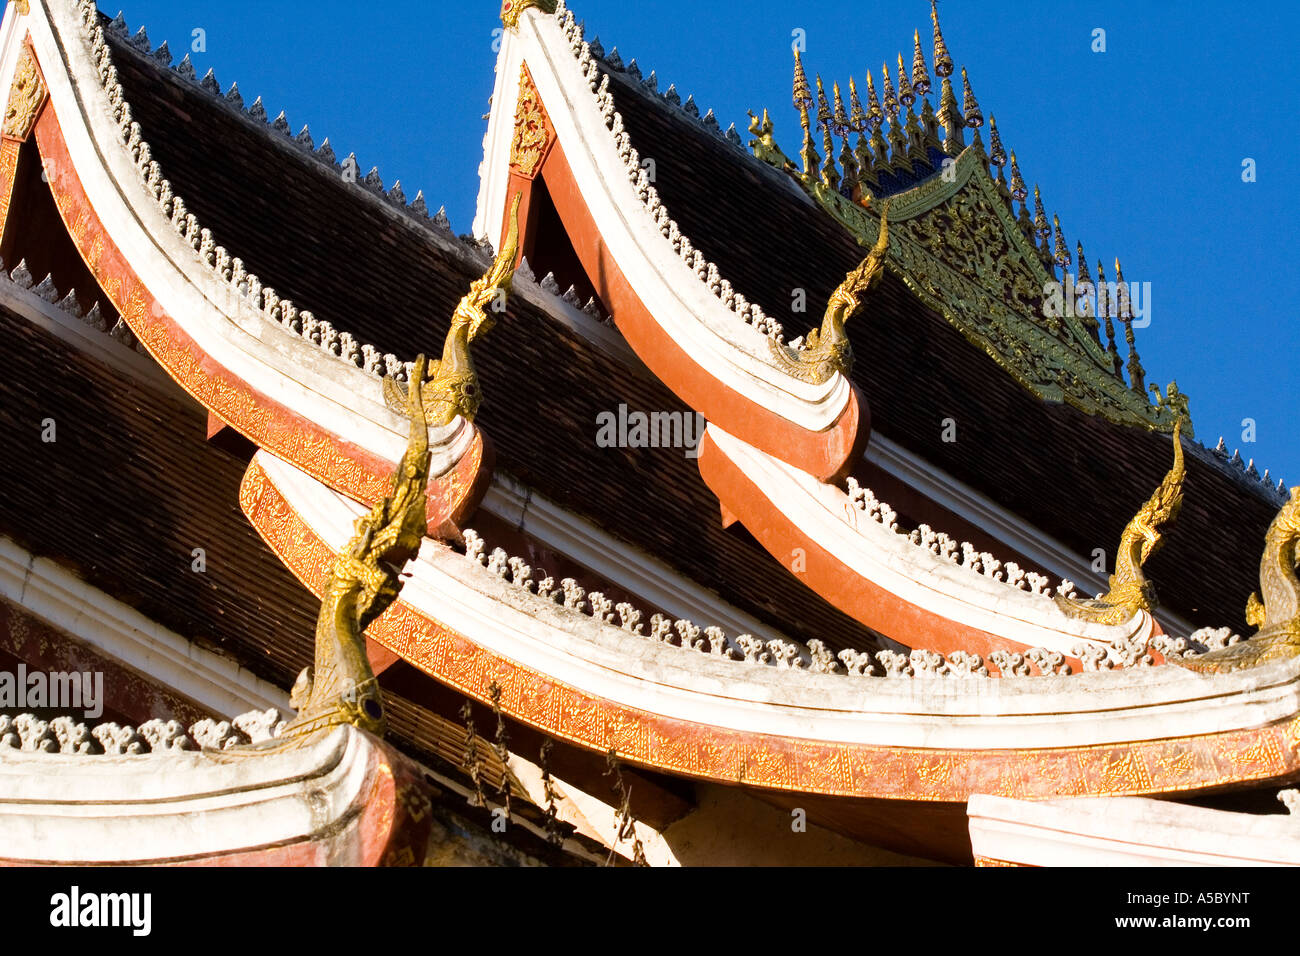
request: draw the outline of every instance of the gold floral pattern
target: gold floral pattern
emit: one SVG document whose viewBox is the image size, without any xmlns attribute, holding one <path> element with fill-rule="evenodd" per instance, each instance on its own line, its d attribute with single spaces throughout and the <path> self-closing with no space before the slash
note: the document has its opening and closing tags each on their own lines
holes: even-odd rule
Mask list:
<svg viewBox="0 0 1300 956">
<path fill-rule="evenodd" d="M 553 138 L 547 116 L 526 65 L 521 63 L 519 83 L 519 90 L 510 155 L 510 168 L 527 179 L 534 178 L 551 144 Z"/>
<path fill-rule="evenodd" d="M 34 125 L 38 111 L 45 102 L 47 91 L 31 49 L 27 47 L 20 58 L 5 109 L 3 129 L 3 136 L 25 142 Z"/>
</svg>

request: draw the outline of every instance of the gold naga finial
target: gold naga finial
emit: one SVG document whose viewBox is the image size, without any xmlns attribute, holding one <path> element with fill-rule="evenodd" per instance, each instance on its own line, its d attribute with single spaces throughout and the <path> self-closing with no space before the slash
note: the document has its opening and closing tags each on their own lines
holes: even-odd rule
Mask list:
<svg viewBox="0 0 1300 956">
<path fill-rule="evenodd" d="M 820 328 L 809 332 L 804 347 L 798 350 L 770 340 L 770 352 L 783 370 L 803 381 L 819 384 L 827 382 L 837 371 L 847 375 L 851 369 L 853 360 L 851 345 L 845 329 L 848 319 L 860 309 L 863 297 L 882 275 L 888 254 L 888 201 L 882 206 L 880 230 L 876 242 L 864 259 L 831 294 Z"/>
<path fill-rule="evenodd" d="M 556 0 L 504 0 L 499 15 L 504 26 L 509 29 L 516 28 L 520 17 L 527 8 L 535 7 L 548 14 L 554 14 L 557 7 Z"/>
<path fill-rule="evenodd" d="M 470 344 L 495 325 L 495 314 L 503 311 L 512 286 L 519 232 L 518 211 L 522 194 L 516 194 L 511 206 L 507 236 L 492 264 L 484 275 L 473 283 L 454 311 L 441 359 L 430 364 L 428 378 L 422 382 L 422 402 L 428 425 L 437 427 L 448 424 L 459 415 L 472 422 L 482 399 L 470 352 Z M 407 386 L 391 376 L 385 376 L 383 385 L 386 404 L 396 411 L 407 407 Z"/>
<path fill-rule="evenodd" d="M 1175 424 L 1173 435 L 1174 463 L 1160 485 L 1124 529 L 1117 552 L 1115 573 L 1110 576 L 1108 593 L 1095 600 L 1079 600 L 1057 595 L 1055 599 L 1059 607 L 1069 616 L 1096 623 L 1115 625 L 1123 623 L 1141 610 L 1152 612 L 1158 604 L 1154 584 L 1147 579 L 1143 571 L 1143 564 L 1164 545 L 1162 532 L 1173 525 L 1182 506 L 1185 471 L 1179 419 Z"/>
<path fill-rule="evenodd" d="M 1290 489 L 1290 498 L 1277 513 L 1266 534 L 1259 574 L 1260 590 L 1250 595 L 1246 609 L 1247 623 L 1258 628 L 1257 633 L 1249 639 L 1195 657 L 1171 658 L 1171 662 L 1202 673 L 1222 673 L 1254 667 L 1273 660 L 1288 658 L 1300 654 L 1300 581 L 1297 577 L 1297 566 L 1300 561 L 1300 485 Z"/>
<path fill-rule="evenodd" d="M 316 628 L 313 664 L 301 671 L 291 694 L 291 704 L 298 713 L 277 738 L 290 746 L 297 746 L 307 737 L 346 723 L 383 737 L 386 727 L 381 692 L 366 653 L 364 630 L 395 601 L 402 587 L 400 571 L 418 552 L 425 533 L 429 454 L 426 418 L 421 389 L 410 389 L 405 411 L 411 427 L 407 448 L 392 477 L 391 493 L 356 522 L 353 539 L 335 558 L 323 595 Z M 415 362 L 415 381 L 424 374 L 425 358 L 422 354 Z"/>
</svg>

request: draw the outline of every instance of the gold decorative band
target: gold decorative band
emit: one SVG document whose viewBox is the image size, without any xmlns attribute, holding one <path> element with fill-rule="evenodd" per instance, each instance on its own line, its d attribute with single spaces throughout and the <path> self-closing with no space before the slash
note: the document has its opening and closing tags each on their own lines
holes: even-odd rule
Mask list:
<svg viewBox="0 0 1300 956">
<path fill-rule="evenodd" d="M 1146 795 L 1203 790 L 1251 781 L 1289 779 L 1300 775 L 1300 717 L 1261 728 L 1167 739 L 1079 747 L 987 751 L 877 746 L 771 736 L 665 717 L 591 695 L 487 650 L 399 599 L 370 628 L 367 635 L 442 683 L 486 703 L 493 683 L 501 689 L 500 704 L 504 712 L 545 732 L 599 752 L 616 749 L 621 759 L 677 774 L 751 786 L 837 796 L 963 802 L 976 792 L 1028 799 L 1088 795 Z M 245 515 L 292 572 L 315 593 L 328 572 L 333 553 L 288 502 L 255 460 L 244 477 L 240 498 Z"/>
</svg>

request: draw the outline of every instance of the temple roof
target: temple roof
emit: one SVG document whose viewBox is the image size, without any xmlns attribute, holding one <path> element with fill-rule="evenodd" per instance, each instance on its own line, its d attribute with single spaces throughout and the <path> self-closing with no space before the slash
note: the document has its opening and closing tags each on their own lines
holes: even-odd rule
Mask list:
<svg viewBox="0 0 1300 956">
<path fill-rule="evenodd" d="M 226 449 L 206 439 L 207 416 L 180 392 L 121 368 L 125 343 L 109 342 L 119 353 L 115 363 L 87 353 L 0 304 L 0 331 L 16 350 L 10 369 L 8 398 L 0 412 L 0 435 L 18 454 L 3 456 L 0 483 L 13 507 L 5 508 L 0 533 L 32 552 L 74 570 L 81 579 L 199 646 L 235 660 L 250 672 L 286 688 L 310 655 L 318 603 L 266 545 L 239 509 L 239 486 L 247 465 L 240 448 Z M 386 693 L 393 739 L 424 758 L 441 757 L 440 767 L 458 767 L 464 729 L 405 695 L 420 692 L 399 670 L 388 670 L 383 682 L 400 682 Z M 29 425 L 49 417 L 57 423 L 56 441 L 44 444 Z M 485 747 L 485 775 L 494 787 L 502 768 Z M 203 548 L 204 571 L 193 570 L 194 548 Z"/>
<path fill-rule="evenodd" d="M 172 70 L 110 28 L 120 81 L 156 160 L 200 220 L 270 286 L 384 353 L 408 356 L 421 347 L 434 351 L 451 305 L 482 265 L 481 252 L 456 240 L 398 193 L 385 193 L 376 174 L 356 180 L 330 153 L 281 122 L 269 123 L 259 101 L 247 107 L 208 78 L 199 83 L 185 63 Z M 623 502 L 636 451 L 607 449 L 592 457 L 589 430 L 597 414 L 625 402 L 632 408 L 687 410 L 625 355 L 568 331 L 528 300 L 516 300 L 517 318 L 498 335 L 517 337 L 484 350 L 481 362 L 488 398 L 481 420 L 500 445 L 505 470 L 647 551 L 671 559 L 682 571 L 796 637 L 824 637 L 839 646 L 867 647 L 875 638 L 793 581 L 748 539 L 718 529 L 708 494 L 690 462 L 656 455 L 661 480 L 640 484 L 637 512 Z M 874 429 L 996 500 L 1083 554 L 1111 547 L 1135 506 L 1163 470 L 1166 454 L 1156 437 L 1035 399 L 915 296 L 898 276 L 887 275 L 857 336 L 870 336 L 870 359 L 858 362 L 853 377 L 872 400 Z M 858 243 L 778 172 L 739 151 L 729 139 L 624 74 L 611 70 L 612 88 L 632 140 L 657 144 L 658 188 L 683 227 L 737 284 L 772 315 L 789 306 L 791 289 L 804 288 L 815 305 L 861 257 Z M 1154 568 L 1167 603 L 1194 622 L 1216 625 L 1239 620 L 1241 595 L 1249 593 L 1257 543 L 1275 507 L 1266 491 L 1238 481 L 1212 455 L 1193 455 L 1183 522 Z M 556 428 L 550 445 L 535 441 L 534 415 Z M 942 421 L 957 421 L 959 442 L 941 441 Z M 1208 566 L 1219 571 L 1203 583 L 1188 569 Z M 593 390 L 591 382 L 616 382 L 623 393 Z M 1210 494 L 1193 491 L 1202 472 Z"/>
<path fill-rule="evenodd" d="M 437 353 L 456 302 L 485 265 L 484 254 L 360 182 L 347 182 L 338 167 L 277 127 L 147 56 L 110 31 L 119 80 L 154 157 L 191 213 L 270 287 L 385 354 Z M 880 647 L 876 636 L 805 589 L 749 538 L 721 528 L 715 503 L 691 460 L 679 453 L 595 447 L 597 415 L 625 403 L 630 410 L 690 411 L 617 344 L 601 348 L 554 317 L 575 311 L 556 296 L 512 296 L 507 315 L 475 359 L 486 398 L 477 420 L 494 442 L 501 468 L 562 506 L 589 518 L 773 626 L 804 640 L 821 637 L 839 647 Z M 604 329 L 586 315 L 570 320 Z"/>
<path fill-rule="evenodd" d="M 903 274 L 889 270 L 851 329 L 859 358 L 850 375 L 870 401 L 873 430 L 961 480 L 1086 556 L 1099 547 L 1109 554 L 1124 525 L 1167 467 L 1168 440 L 1139 427 L 1120 426 L 1061 402 L 1044 401 L 1024 387 L 910 287 Z M 622 124 L 639 154 L 655 158 L 657 191 L 681 230 L 735 288 L 784 324 L 787 338 L 803 333 L 790 309 L 795 290 L 806 289 L 809 315 L 817 316 L 828 296 L 863 259 L 863 243 L 813 201 L 791 178 L 744 152 L 712 122 L 701 120 L 698 106 L 683 110 L 675 90 L 670 98 L 645 83 L 646 64 L 630 75 L 619 60 L 618 68 L 601 61 Z M 1275 489 L 1250 479 L 1202 446 L 1190 448 L 1186 505 L 1166 548 L 1150 565 L 1164 603 L 1196 623 L 1240 625 L 1244 596 L 1251 592 L 1259 543 L 1281 499 Z M 943 441 L 943 422 L 956 421 L 958 441 Z"/>
</svg>

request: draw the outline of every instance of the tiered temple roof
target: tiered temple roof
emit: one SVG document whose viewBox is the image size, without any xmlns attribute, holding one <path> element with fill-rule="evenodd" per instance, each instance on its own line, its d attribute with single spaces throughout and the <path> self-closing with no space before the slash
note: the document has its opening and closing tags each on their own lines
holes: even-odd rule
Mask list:
<svg viewBox="0 0 1300 956">
<path fill-rule="evenodd" d="M 770 115 L 753 121 L 751 146 L 635 63 L 585 40 L 571 13 L 543 2 L 508 2 L 474 239 L 458 239 L 426 204 L 267 111 L 84 3 L 34 0 L 29 20 L 9 14 L 4 64 L 19 64 L 0 168 L 0 326 L 19 347 L 0 423 L 12 445 L 34 449 L 0 465 L 0 481 L 29 505 L 7 515 L 0 535 L 284 690 L 313 655 L 312 622 L 357 519 L 383 498 L 407 425 L 392 396 L 413 399 L 416 354 L 453 356 L 466 291 L 493 275 L 509 302 L 467 335 L 449 421 L 422 421 L 433 453 L 425 539 L 392 608 L 370 626 L 364 652 L 386 700 L 391 740 L 459 786 L 510 780 L 536 833 L 551 784 L 531 756 L 544 748 L 579 802 L 607 789 L 605 761 L 636 780 L 625 806 L 606 808 L 605 842 L 620 844 L 629 813 L 655 833 L 654 858 L 673 859 L 672 826 L 748 800 L 808 808 L 839 839 L 942 859 L 966 860 L 965 801 L 974 792 L 1033 798 L 1260 787 L 1299 775 L 1291 740 L 1300 662 L 1281 643 L 1249 668 L 1229 656 L 1281 497 L 1190 439 L 1170 470 L 1170 443 L 1192 432 L 1186 401 L 1171 383 L 1151 404 L 1130 321 L 1051 315 L 1039 293 L 1079 260 L 987 120 L 934 23 L 929 64 L 918 35 L 895 69 L 827 86 L 797 58 L 794 99 L 805 131 L 801 168 L 780 152 Z M 600 418 L 620 407 L 709 424 L 699 448 L 601 447 Z M 1140 551 L 1108 594 L 1136 593 L 1128 603 L 1071 604 L 1069 577 L 1104 588 L 1089 558 L 1116 545 Z M 500 729 L 489 760 L 471 760 L 463 719 Z M 828 313 L 816 335 L 789 306 L 797 289 Z M 59 441 L 36 444 L 32 421 L 56 420 Z M 1286 589 L 1261 585 L 1276 629 Z M 420 385 L 426 400 L 446 383 L 446 366 Z"/>
</svg>

